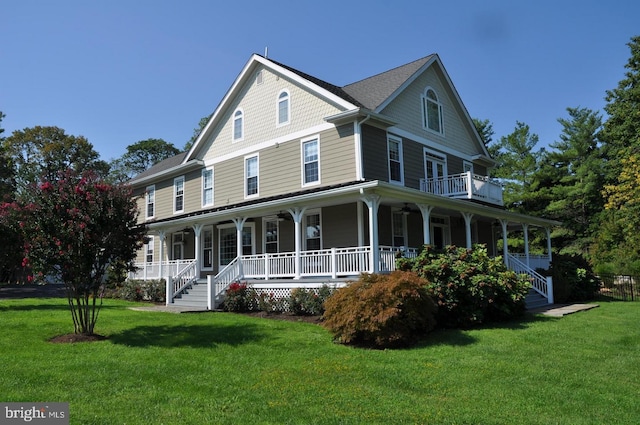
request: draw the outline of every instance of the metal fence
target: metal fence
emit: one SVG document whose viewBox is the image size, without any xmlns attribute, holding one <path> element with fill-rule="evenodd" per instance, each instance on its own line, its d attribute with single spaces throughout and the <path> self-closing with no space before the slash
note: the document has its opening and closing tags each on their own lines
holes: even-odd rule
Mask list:
<svg viewBox="0 0 640 425">
<path fill-rule="evenodd" d="M 640 276 L 633 275 L 600 275 L 601 284 L 600 289 L 600 295 L 610 299 L 624 301 L 640 301 Z"/>
</svg>

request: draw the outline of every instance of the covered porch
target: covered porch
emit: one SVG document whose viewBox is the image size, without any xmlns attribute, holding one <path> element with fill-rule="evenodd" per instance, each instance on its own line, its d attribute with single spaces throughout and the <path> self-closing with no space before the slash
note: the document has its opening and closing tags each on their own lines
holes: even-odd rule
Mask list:
<svg viewBox="0 0 640 425">
<path fill-rule="evenodd" d="M 530 275 L 537 291 L 552 301 L 549 281 L 533 271 L 537 267 L 547 268 L 551 258 L 550 228 L 553 222 L 517 214 L 476 202 L 454 199 L 377 181 L 360 182 L 312 191 L 250 204 L 217 209 L 149 224 L 152 241 L 131 278 L 166 278 L 168 303 L 193 281 L 208 279 L 212 294 L 220 294 L 228 284 L 239 279 L 258 279 L 266 281 L 277 279 L 304 282 L 352 278 L 363 272 L 388 272 L 394 270 L 396 255 L 415 256 L 420 245 L 429 244 L 441 247 L 452 244 L 470 248 L 475 243 L 485 243 L 493 255 L 501 255 L 510 268 Z M 547 255 L 533 257 L 529 253 L 528 232 L 530 226 L 544 227 L 547 235 Z M 507 235 L 516 228 L 523 230 L 525 252 L 515 256 L 508 252 Z M 499 238 L 505 242 L 500 250 L 497 244 Z"/>
</svg>

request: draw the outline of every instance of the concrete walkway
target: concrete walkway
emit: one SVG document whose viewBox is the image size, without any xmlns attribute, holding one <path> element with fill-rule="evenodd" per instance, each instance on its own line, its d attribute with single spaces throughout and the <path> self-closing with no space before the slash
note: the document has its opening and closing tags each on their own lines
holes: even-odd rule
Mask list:
<svg viewBox="0 0 640 425">
<path fill-rule="evenodd" d="M 153 306 L 130 307 L 131 310 L 140 311 L 170 312 L 171 313 L 181 313 L 204 312 L 209 311 L 205 308 L 181 306 L 151 305 Z"/>
<path fill-rule="evenodd" d="M 534 314 L 541 314 L 546 316 L 555 317 L 561 317 L 578 312 L 583 311 L 589 310 L 600 306 L 597 304 L 577 304 L 555 304 L 530 310 L 527 312 Z"/>
</svg>

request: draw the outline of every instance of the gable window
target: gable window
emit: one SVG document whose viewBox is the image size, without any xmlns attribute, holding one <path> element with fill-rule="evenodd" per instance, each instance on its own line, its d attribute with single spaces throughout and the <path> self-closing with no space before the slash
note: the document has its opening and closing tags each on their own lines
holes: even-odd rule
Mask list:
<svg viewBox="0 0 640 425">
<path fill-rule="evenodd" d="M 154 242 L 154 236 L 148 236 L 148 241 L 146 245 L 145 259 L 147 263 L 149 263 L 153 262 Z"/>
<path fill-rule="evenodd" d="M 213 206 L 213 169 L 210 168 L 202 170 L 202 207 L 209 206 Z"/>
<path fill-rule="evenodd" d="M 278 95 L 277 104 L 277 125 L 279 126 L 288 124 L 290 120 L 290 96 L 288 91 L 284 90 Z"/>
<path fill-rule="evenodd" d="M 233 119 L 233 141 L 239 141 L 243 139 L 244 127 L 243 112 L 240 108 L 234 112 Z"/>
<path fill-rule="evenodd" d="M 320 250 L 322 245 L 321 240 L 321 222 L 320 213 L 319 212 L 315 213 L 310 213 L 305 216 L 305 250 Z"/>
<path fill-rule="evenodd" d="M 389 137 L 388 142 L 388 148 L 389 170 L 389 178 L 391 182 L 403 183 L 402 160 L 402 144 L 401 140 L 394 138 Z"/>
<path fill-rule="evenodd" d="M 313 184 L 319 183 L 319 140 L 317 136 L 312 139 L 302 142 L 302 162 L 303 168 L 302 172 L 303 182 L 303 186 Z"/>
<path fill-rule="evenodd" d="M 429 87 L 425 91 L 424 95 L 422 96 L 423 104 L 423 125 L 426 129 L 442 134 L 444 133 L 443 125 L 442 106 L 434 89 Z"/>
<path fill-rule="evenodd" d="M 245 197 L 250 197 L 258 195 L 258 156 L 245 157 Z"/>
<path fill-rule="evenodd" d="M 183 212 L 184 210 L 184 176 L 182 176 L 174 179 L 174 213 Z"/>
<path fill-rule="evenodd" d="M 154 217 L 155 215 L 155 185 L 151 185 L 153 186 L 148 186 L 146 189 L 146 218 L 149 219 Z"/>
</svg>

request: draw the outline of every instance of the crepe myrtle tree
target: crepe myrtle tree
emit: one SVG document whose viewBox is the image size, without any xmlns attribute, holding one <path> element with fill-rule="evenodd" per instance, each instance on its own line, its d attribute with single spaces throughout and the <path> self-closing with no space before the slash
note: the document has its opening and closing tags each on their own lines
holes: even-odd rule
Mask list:
<svg viewBox="0 0 640 425">
<path fill-rule="evenodd" d="M 70 170 L 59 174 L 58 178 L 52 181 L 46 180 L 32 186 L 27 200 L 3 204 L 0 208 L 0 218 L 14 224 L 24 238 L 24 255 L 23 266 L 28 267 L 33 273 L 29 280 L 56 279 L 64 283 L 76 334 L 92 335 L 102 303 L 102 295 L 105 274 L 110 264 L 131 265 L 137 249 L 141 248 L 144 242 L 145 228 L 137 225 L 138 208 L 129 187 L 124 185 L 112 185 L 105 182 L 90 170 L 80 174 Z"/>
</svg>

